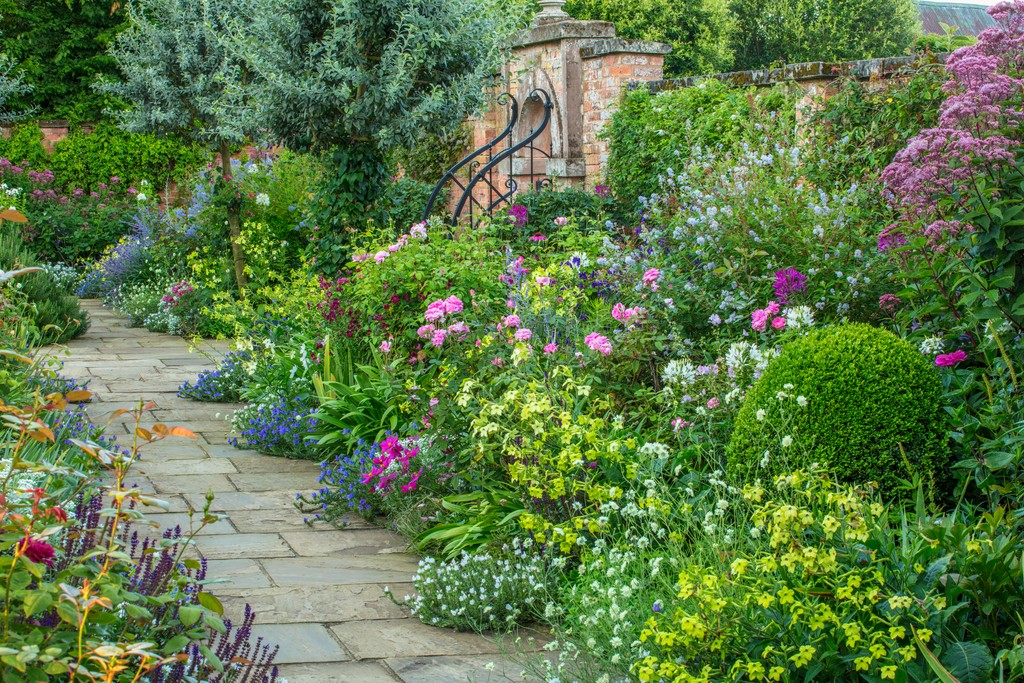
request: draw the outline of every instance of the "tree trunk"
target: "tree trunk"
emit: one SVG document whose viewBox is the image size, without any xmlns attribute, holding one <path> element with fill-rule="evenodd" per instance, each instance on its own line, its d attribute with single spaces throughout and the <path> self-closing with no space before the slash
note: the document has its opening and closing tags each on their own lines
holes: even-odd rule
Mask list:
<svg viewBox="0 0 1024 683">
<path fill-rule="evenodd" d="M 240 294 L 244 296 L 244 289 L 247 283 L 247 278 L 245 272 L 245 257 L 240 242 L 241 221 L 239 208 L 235 202 L 229 202 L 228 207 L 228 223 L 235 278 Z M 222 141 L 220 150 L 222 177 L 227 182 L 231 180 L 229 143 Z"/>
</svg>

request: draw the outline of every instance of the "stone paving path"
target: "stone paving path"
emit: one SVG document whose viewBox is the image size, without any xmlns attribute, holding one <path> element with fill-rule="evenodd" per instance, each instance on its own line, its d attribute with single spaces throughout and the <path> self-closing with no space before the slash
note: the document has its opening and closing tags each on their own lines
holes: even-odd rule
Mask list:
<svg viewBox="0 0 1024 683">
<path fill-rule="evenodd" d="M 208 490 L 215 493 L 214 510 L 230 517 L 207 528 L 197 540 L 197 548 L 209 561 L 209 577 L 227 581 L 210 588 L 224 603 L 229 616 L 240 614 L 246 602 L 256 610 L 257 633 L 280 645 L 281 676 L 291 683 L 452 683 L 462 681 L 518 680 L 518 667 L 502 662 L 495 640 L 426 626 L 384 597 L 383 588 L 389 585 L 397 597 L 409 593 L 416 562 L 399 536 L 354 518 L 350 527 L 305 526 L 302 513 L 293 507 L 296 492 L 314 490 L 319 469 L 316 463 L 268 456 L 229 447 L 231 405 L 202 403 L 176 398 L 177 387 L 185 380 L 194 380 L 199 371 L 213 367 L 228 346 L 215 342 L 191 353 L 184 339 L 125 327 L 123 319 L 94 301 L 83 302 L 93 321 L 89 333 L 69 344 L 64 374 L 89 381 L 93 399 L 87 410 L 95 422 L 103 425 L 117 408 L 135 408 L 142 399 L 156 404 L 144 422 L 186 426 L 200 436 L 199 440 L 169 439 L 145 448 L 133 471 L 133 480 L 171 503 L 170 511 L 148 516 L 164 526 L 188 525 L 187 510 L 202 510 Z M 129 434 L 125 415 L 109 426 L 110 433 Z M 484 669 L 489 662 L 497 663 L 493 672 Z"/>
</svg>

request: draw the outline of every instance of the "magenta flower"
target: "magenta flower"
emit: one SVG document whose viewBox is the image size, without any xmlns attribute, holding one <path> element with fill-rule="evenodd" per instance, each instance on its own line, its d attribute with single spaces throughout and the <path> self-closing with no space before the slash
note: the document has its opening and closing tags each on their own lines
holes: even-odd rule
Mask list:
<svg viewBox="0 0 1024 683">
<path fill-rule="evenodd" d="M 584 343 L 587 346 L 592 350 L 600 353 L 604 355 L 610 355 L 612 348 L 610 341 L 604 336 L 597 333 L 591 333 L 585 338 Z"/>
<path fill-rule="evenodd" d="M 594 189 L 594 193 L 598 196 L 603 198 L 607 198 L 610 194 L 610 190 L 608 186 L 603 184 L 597 184 Z"/>
<path fill-rule="evenodd" d="M 19 543 L 19 548 L 22 555 L 31 561 L 37 563 L 41 563 L 49 567 L 53 566 L 55 555 L 55 551 L 53 547 L 44 541 L 28 537 Z"/>
<path fill-rule="evenodd" d="M 547 237 L 541 234 L 537 234 L 530 237 L 529 240 L 535 242 L 546 241 Z"/>
<path fill-rule="evenodd" d="M 901 301 L 899 297 L 891 293 L 887 293 L 880 296 L 879 301 L 879 305 L 881 309 L 889 313 L 894 313 L 897 309 Z"/>
<path fill-rule="evenodd" d="M 966 351 L 958 350 L 950 353 L 938 355 L 935 359 L 935 365 L 939 367 L 953 367 L 967 359 Z"/>
<path fill-rule="evenodd" d="M 807 277 L 794 268 L 790 267 L 782 270 L 776 271 L 773 287 L 778 300 L 787 305 L 790 303 L 789 296 L 806 288 L 807 282 Z"/>
<path fill-rule="evenodd" d="M 553 343 L 549 343 L 543 347 L 543 352 L 546 354 L 551 354 L 557 352 L 558 348 L 557 344 Z"/>
<path fill-rule="evenodd" d="M 386 340 L 381 342 L 380 347 L 380 351 L 386 354 L 391 352 L 391 342 Z"/>
<path fill-rule="evenodd" d="M 771 326 L 776 330 L 781 330 L 785 327 L 787 322 L 784 317 L 775 317 L 771 322 Z"/>
<path fill-rule="evenodd" d="M 504 326 L 512 328 L 518 328 L 521 324 L 521 319 L 516 314 L 512 314 L 505 317 L 502 322 Z"/>
<path fill-rule="evenodd" d="M 430 342 L 434 347 L 440 348 L 443 345 L 447 335 L 447 331 L 444 329 L 438 329 L 433 332 Z"/>
<path fill-rule="evenodd" d="M 523 227 L 527 225 L 529 212 L 526 206 L 515 204 L 509 210 L 509 214 L 517 227 Z"/>
</svg>

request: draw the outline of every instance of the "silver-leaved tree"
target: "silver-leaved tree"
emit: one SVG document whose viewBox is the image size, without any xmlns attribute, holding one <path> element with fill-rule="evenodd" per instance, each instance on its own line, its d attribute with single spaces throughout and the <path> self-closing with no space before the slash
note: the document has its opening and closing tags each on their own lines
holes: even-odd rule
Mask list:
<svg viewBox="0 0 1024 683">
<path fill-rule="evenodd" d="M 10 98 L 25 94 L 32 90 L 31 86 L 24 82 L 23 75 L 17 72 L 17 63 L 6 54 L 0 54 L 0 123 L 11 123 L 31 113 L 31 111 L 16 111 L 10 108 L 8 102 Z"/>
<path fill-rule="evenodd" d="M 524 3 L 513 0 L 261 0 L 236 27 L 237 45 L 256 74 L 262 120 L 274 138 L 283 140 L 289 148 L 331 153 L 331 168 L 319 198 L 319 223 L 338 231 L 359 225 L 389 178 L 385 155 L 391 148 L 413 145 L 421 136 L 449 131 L 486 103 L 488 86 L 501 71 L 512 32 L 521 24 Z"/>
<path fill-rule="evenodd" d="M 129 27 L 118 36 L 110 51 L 124 76 L 122 82 L 106 81 L 98 86 L 100 90 L 116 96 L 130 103 L 131 109 L 113 112 L 125 130 L 169 135 L 206 144 L 220 154 L 222 182 L 218 184 L 216 196 L 226 209 L 235 278 L 241 292 L 246 285 L 245 258 L 239 239 L 241 228 L 240 199 L 232 181 L 230 151 L 231 145 L 243 143 L 260 128 L 253 101 L 252 75 L 245 62 L 227 39 L 230 21 L 248 11 L 248 0 L 128 0 L 125 6 Z"/>
</svg>

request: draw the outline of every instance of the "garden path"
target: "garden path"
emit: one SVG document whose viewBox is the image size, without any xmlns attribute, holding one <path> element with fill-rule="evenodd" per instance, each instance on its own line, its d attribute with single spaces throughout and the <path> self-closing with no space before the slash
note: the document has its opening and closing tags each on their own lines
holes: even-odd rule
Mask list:
<svg viewBox="0 0 1024 683">
<path fill-rule="evenodd" d="M 89 379 L 93 399 L 87 410 L 96 424 L 104 424 L 118 408 L 133 408 L 142 400 L 156 402 L 143 422 L 186 426 L 200 436 L 197 440 L 173 438 L 147 446 L 133 469 L 132 481 L 170 502 L 170 510 L 147 516 L 162 526 L 188 525 L 188 510 L 202 511 L 208 490 L 215 494 L 213 509 L 230 517 L 210 526 L 197 539 L 197 548 L 209 561 L 209 578 L 226 580 L 211 589 L 225 604 L 227 616 L 238 618 L 247 602 L 256 610 L 256 633 L 280 645 L 281 676 L 291 683 L 443 683 L 506 680 L 502 668 L 516 681 L 518 668 L 495 656 L 501 648 L 493 639 L 426 626 L 390 601 L 382 591 L 388 584 L 398 597 L 410 592 L 416 563 L 399 536 L 354 518 L 348 528 L 308 527 L 294 504 L 296 492 L 309 492 L 317 486 L 318 464 L 274 457 L 229 446 L 231 405 L 199 403 L 175 397 L 178 385 L 214 365 L 228 347 L 223 343 L 208 343 L 194 352 L 182 338 L 125 327 L 122 319 L 96 301 L 84 301 L 93 323 L 87 334 L 69 344 L 64 373 L 82 380 Z M 128 415 L 112 421 L 109 433 L 130 434 Z M 492 672 L 484 668 L 492 660 L 496 665 Z"/>
</svg>

